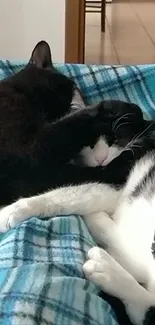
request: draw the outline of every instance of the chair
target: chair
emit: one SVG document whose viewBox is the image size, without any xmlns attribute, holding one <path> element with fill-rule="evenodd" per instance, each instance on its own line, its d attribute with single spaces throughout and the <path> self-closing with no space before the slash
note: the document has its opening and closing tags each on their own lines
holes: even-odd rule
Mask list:
<svg viewBox="0 0 155 325">
<path fill-rule="evenodd" d="M 106 10 L 106 0 L 96 1 L 85 0 L 85 4 L 86 12 L 89 13 L 99 13 L 100 11 L 101 15 L 101 32 L 105 32 L 105 26 Z"/>
</svg>

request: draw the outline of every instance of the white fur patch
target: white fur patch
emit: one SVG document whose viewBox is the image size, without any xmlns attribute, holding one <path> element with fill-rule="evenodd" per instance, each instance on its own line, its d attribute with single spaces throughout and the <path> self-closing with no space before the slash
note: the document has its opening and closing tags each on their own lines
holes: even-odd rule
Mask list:
<svg viewBox="0 0 155 325">
<path fill-rule="evenodd" d="M 106 166 L 107 165 L 114 159 L 120 155 L 123 151 L 123 149 L 115 145 L 111 145 L 113 146 L 109 147 L 107 159 L 103 161 L 102 166 Z"/>
<path fill-rule="evenodd" d="M 118 200 L 122 192 L 121 190 L 117 191 L 110 186 L 102 184 L 92 183 L 76 186 L 71 186 L 58 189 L 48 192 L 42 195 L 26 198 L 21 199 L 10 205 L 5 207 L 0 210 L 0 232 L 5 232 L 10 228 L 14 227 L 21 222 L 26 220 L 34 216 L 49 217 L 56 215 L 74 214 L 78 214 L 82 216 L 90 216 L 90 225 L 92 219 L 92 228 L 93 230 L 94 221 L 93 214 L 99 211 L 103 211 L 108 214 L 113 214 L 115 210 Z M 107 201 L 107 195 L 110 198 Z M 102 230 L 102 227 L 99 228 Z"/>
<path fill-rule="evenodd" d="M 105 136 L 101 136 L 98 140 L 94 147 L 92 149 L 90 146 L 84 147 L 81 151 L 79 155 L 79 162 L 87 166 L 93 167 L 100 166 L 105 166 L 111 162 L 112 160 L 118 156 L 119 156 L 123 149 L 115 145 L 113 145 L 110 147 L 109 147 L 105 138 L 103 137 Z"/>
<path fill-rule="evenodd" d="M 131 321 L 136 325 L 142 325 L 145 317 L 145 314 L 150 306 L 154 304 L 154 297 L 136 282 L 134 278 L 118 263 L 104 250 L 97 247 L 93 247 L 88 253 L 89 260 L 83 265 L 83 269 L 86 277 L 100 287 L 104 291 L 111 295 L 116 297 L 120 299 L 124 302 L 127 312 Z"/>
</svg>

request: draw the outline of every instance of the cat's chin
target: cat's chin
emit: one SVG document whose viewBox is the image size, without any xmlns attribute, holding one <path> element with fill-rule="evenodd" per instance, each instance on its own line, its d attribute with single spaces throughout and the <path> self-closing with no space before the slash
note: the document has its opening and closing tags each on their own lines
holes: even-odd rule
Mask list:
<svg viewBox="0 0 155 325">
<path fill-rule="evenodd" d="M 110 149 L 109 147 L 109 153 L 107 158 L 102 162 L 101 166 L 105 167 L 106 166 L 110 163 L 121 154 L 123 150 L 121 148 L 114 151 L 113 150 L 112 146 Z"/>
<path fill-rule="evenodd" d="M 102 162 L 101 166 L 105 167 L 106 166 L 112 161 L 107 159 L 106 160 Z"/>
<path fill-rule="evenodd" d="M 110 157 L 103 161 L 101 165 L 99 166 L 105 167 L 106 166 L 114 160 L 117 156 L 115 157 L 111 157 L 110 159 Z"/>
</svg>

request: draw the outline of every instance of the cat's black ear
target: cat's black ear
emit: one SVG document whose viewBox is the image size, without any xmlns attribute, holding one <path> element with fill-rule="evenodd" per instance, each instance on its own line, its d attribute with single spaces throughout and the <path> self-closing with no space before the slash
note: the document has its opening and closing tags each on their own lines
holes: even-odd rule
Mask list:
<svg viewBox="0 0 155 325">
<path fill-rule="evenodd" d="M 47 68 L 52 66 L 52 60 L 51 51 L 49 46 L 47 42 L 45 41 L 40 41 L 35 47 L 33 51 L 29 62 L 36 65 L 39 68 Z"/>
</svg>

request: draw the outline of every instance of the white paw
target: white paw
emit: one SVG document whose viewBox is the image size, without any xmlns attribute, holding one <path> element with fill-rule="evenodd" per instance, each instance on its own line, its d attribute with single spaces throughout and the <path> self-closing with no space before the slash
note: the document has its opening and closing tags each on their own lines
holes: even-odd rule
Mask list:
<svg viewBox="0 0 155 325">
<path fill-rule="evenodd" d="M 29 210 L 28 207 L 27 200 L 25 199 L 21 199 L 16 202 L 1 209 L 0 212 L 0 232 L 5 232 L 13 228 L 18 224 L 23 221 L 29 218 L 28 211 Z"/>
<path fill-rule="evenodd" d="M 105 261 L 105 256 L 106 258 L 110 257 L 108 253 L 103 249 L 98 247 L 99 246 L 97 246 L 92 248 L 88 251 L 88 255 L 89 259 L 92 259 L 97 261 L 101 261 L 103 258 Z"/>
<path fill-rule="evenodd" d="M 98 247 L 93 247 L 88 253 L 89 260 L 83 265 L 83 270 L 85 274 L 86 278 L 87 278 L 92 281 L 97 285 L 103 290 L 109 294 L 113 296 L 117 297 L 121 299 L 125 299 L 129 292 L 136 282 L 132 276 L 118 263 L 104 250 Z"/>
</svg>

